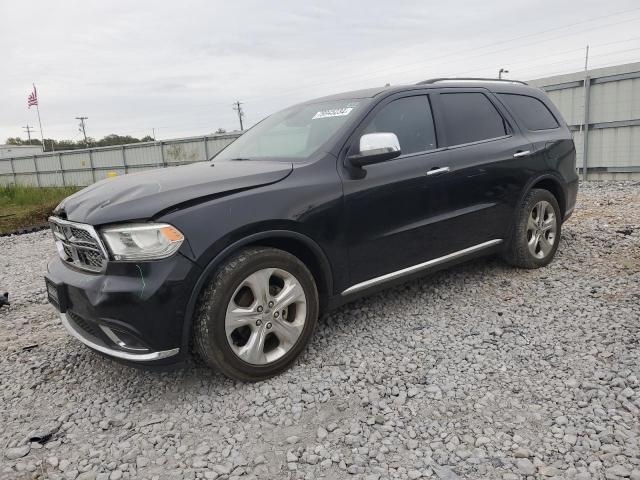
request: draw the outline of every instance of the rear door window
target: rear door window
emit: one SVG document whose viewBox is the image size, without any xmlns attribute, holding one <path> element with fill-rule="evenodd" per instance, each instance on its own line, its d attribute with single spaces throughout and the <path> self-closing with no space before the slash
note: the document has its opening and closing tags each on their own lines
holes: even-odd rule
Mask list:
<svg viewBox="0 0 640 480">
<path fill-rule="evenodd" d="M 557 128 L 559 125 L 556 119 L 545 104 L 537 98 L 523 95 L 513 94 L 497 94 L 500 99 L 509 109 L 523 124 L 527 129 L 533 131 L 551 129 Z"/>
<path fill-rule="evenodd" d="M 492 103 L 484 94 L 475 92 L 462 92 L 460 93 L 444 93 L 440 95 L 441 102 L 444 112 L 443 116 L 449 145 L 458 145 L 501 137 L 507 134 L 508 128 L 503 118 Z"/>
<path fill-rule="evenodd" d="M 375 114 L 363 132 L 363 134 L 384 132 L 396 134 L 399 141 L 402 155 L 432 150 L 436 148 L 436 136 L 430 104 L 427 96 L 422 95 L 401 98 L 390 102 Z"/>
</svg>

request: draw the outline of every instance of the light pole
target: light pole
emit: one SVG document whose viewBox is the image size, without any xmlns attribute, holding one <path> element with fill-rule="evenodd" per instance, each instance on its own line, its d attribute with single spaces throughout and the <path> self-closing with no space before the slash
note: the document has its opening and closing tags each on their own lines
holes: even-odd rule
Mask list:
<svg viewBox="0 0 640 480">
<path fill-rule="evenodd" d="M 500 68 L 499 72 L 498 79 L 502 79 L 502 75 L 508 73 L 509 73 L 509 71 L 503 68 Z"/>
</svg>

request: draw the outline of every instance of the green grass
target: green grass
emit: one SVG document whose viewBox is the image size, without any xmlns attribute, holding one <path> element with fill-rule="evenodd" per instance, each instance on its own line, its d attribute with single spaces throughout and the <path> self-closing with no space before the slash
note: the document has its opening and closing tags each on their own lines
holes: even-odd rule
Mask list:
<svg viewBox="0 0 640 480">
<path fill-rule="evenodd" d="M 81 187 L 41 187 L 11 186 L 0 187 L 0 233 L 5 233 L 16 229 L 44 223 L 53 210 L 62 199 L 78 191 Z"/>
</svg>

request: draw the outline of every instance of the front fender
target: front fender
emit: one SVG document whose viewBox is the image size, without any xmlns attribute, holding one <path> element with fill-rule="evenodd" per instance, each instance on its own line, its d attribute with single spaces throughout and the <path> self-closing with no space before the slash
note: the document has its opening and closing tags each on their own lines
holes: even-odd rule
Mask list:
<svg viewBox="0 0 640 480">
<path fill-rule="evenodd" d="M 312 251 L 322 271 L 322 276 L 326 281 L 325 287 L 327 292 L 333 292 L 333 276 L 329 261 L 325 253 L 316 242 L 304 234 L 290 230 L 266 230 L 247 235 L 237 232 L 240 238 L 218 251 L 203 267 L 192 291 L 187 304 L 183 324 L 183 349 L 189 348 L 193 319 L 200 294 L 213 274 L 230 255 L 247 245 L 254 244 L 262 240 L 283 239 L 291 239 L 303 244 Z"/>
</svg>

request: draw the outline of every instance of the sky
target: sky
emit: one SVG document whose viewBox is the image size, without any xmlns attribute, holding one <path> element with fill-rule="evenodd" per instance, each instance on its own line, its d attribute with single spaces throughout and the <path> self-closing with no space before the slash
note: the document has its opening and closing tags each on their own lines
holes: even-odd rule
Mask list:
<svg viewBox="0 0 640 480">
<path fill-rule="evenodd" d="M 591 68 L 640 61 L 640 5 L 637 0 L 527 1 L 510 0 L 441 2 L 393 0 L 251 1 L 150 1 L 0 0 L 0 144 L 8 137 L 26 136 L 22 126 L 39 127 L 35 108 L 27 109 L 27 97 L 36 83 L 45 138 L 80 140 L 77 117 L 86 115 L 87 134 L 95 139 L 111 133 L 141 137 L 154 134 L 161 139 L 210 134 L 220 127 L 230 131 L 238 128 L 238 118 L 232 106 L 237 99 L 243 103 L 245 128 L 291 104 L 334 93 L 389 84 L 411 84 L 431 77 L 468 76 L 495 77 L 500 67 L 509 70 L 505 77 L 524 80 L 583 70 L 585 47 L 589 43 Z"/>
</svg>

